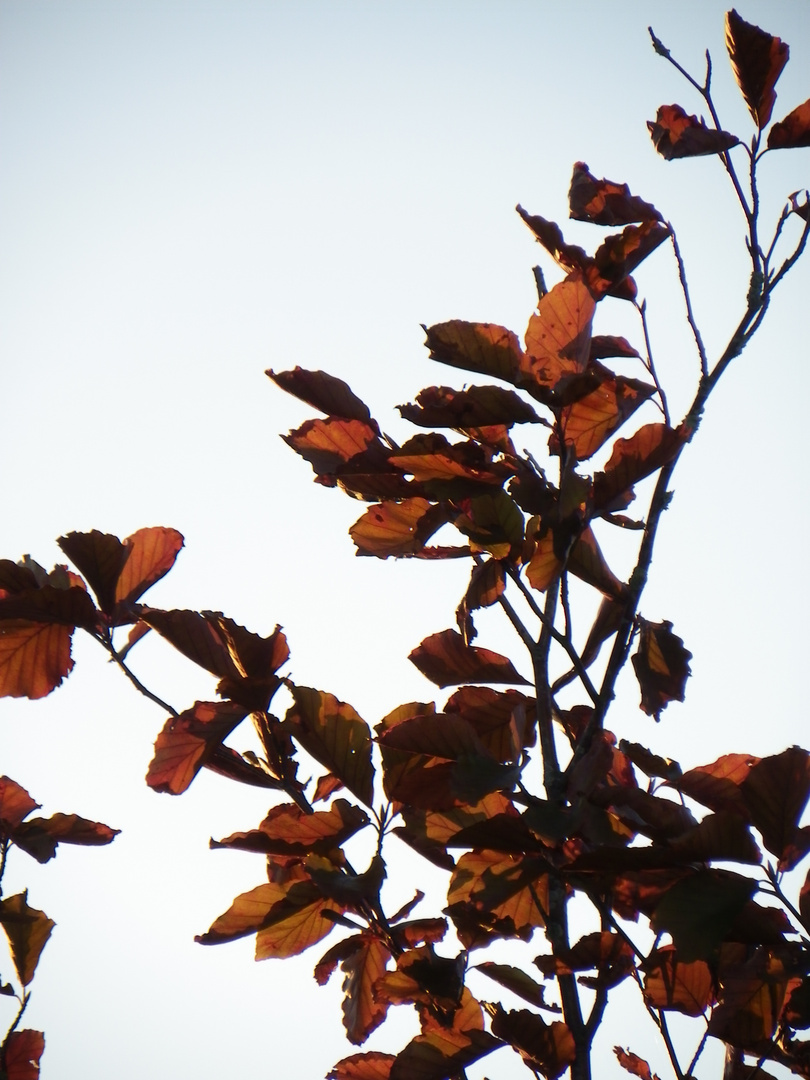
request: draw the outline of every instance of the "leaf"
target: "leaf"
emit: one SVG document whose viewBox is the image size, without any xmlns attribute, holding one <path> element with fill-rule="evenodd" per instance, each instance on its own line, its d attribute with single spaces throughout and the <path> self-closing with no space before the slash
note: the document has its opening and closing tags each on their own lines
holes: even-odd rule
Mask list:
<svg viewBox="0 0 810 1080">
<path fill-rule="evenodd" d="M 632 763 L 649 777 L 659 777 L 677 784 L 683 774 L 680 766 L 676 761 L 656 755 L 640 744 L 622 739 L 619 743 L 619 748 L 629 759 Z"/>
<path fill-rule="evenodd" d="M 589 361 L 612 357 L 639 358 L 639 352 L 629 344 L 625 338 L 611 335 L 594 335 L 591 339 L 589 354 Z"/>
<path fill-rule="evenodd" d="M 316 474 L 331 474 L 341 464 L 350 460 L 364 451 L 377 439 L 376 432 L 370 425 L 359 420 L 351 420 L 329 417 L 324 421 L 317 419 L 308 421 L 282 438 L 290 447 L 311 464 Z"/>
<path fill-rule="evenodd" d="M 368 408 L 362 400 L 354 394 L 346 382 L 319 370 L 311 371 L 297 366 L 293 369 L 276 373 L 271 368 L 264 372 L 278 387 L 329 416 L 358 421 L 369 426 L 376 427 Z"/>
<path fill-rule="evenodd" d="M 575 1060 L 576 1052 L 573 1035 L 565 1023 L 558 1021 L 548 1024 L 538 1015 L 527 1010 L 504 1010 L 501 1005 L 496 1005 L 492 1025 L 492 1033 L 512 1046 L 520 1055 L 530 1070 L 537 1070 L 550 1080 L 560 1077 Z"/>
<path fill-rule="evenodd" d="M 373 1051 L 363 1054 L 352 1055 L 339 1061 L 327 1075 L 327 1080 L 389 1080 L 391 1067 L 395 1059 L 395 1055 Z"/>
<path fill-rule="evenodd" d="M 684 648 L 682 639 L 672 633 L 672 623 L 666 620 L 656 624 L 639 617 L 639 647 L 631 659 L 642 691 L 641 709 L 659 720 L 661 712 L 671 700 L 684 701 L 685 683 L 691 673 L 688 662 L 693 655 Z"/>
<path fill-rule="evenodd" d="M 219 745 L 245 717 L 246 709 L 232 702 L 197 702 L 192 708 L 168 720 L 155 743 L 155 753 L 147 771 L 146 782 L 156 792 L 178 795 L 184 792 Z"/>
<path fill-rule="evenodd" d="M 516 503 L 502 489 L 493 493 L 472 498 L 463 502 L 465 512 L 457 516 L 453 522 L 456 528 L 471 540 L 471 550 L 477 553 L 487 552 L 495 559 L 507 558 L 514 549 L 520 550 L 524 537 L 524 518 Z"/>
<path fill-rule="evenodd" d="M 656 933 L 669 932 L 681 960 L 686 963 L 701 959 L 711 960 L 716 949 L 725 937 L 734 921 L 756 889 L 756 881 L 735 874 L 715 869 L 704 869 L 677 882 L 665 892 L 655 909 L 651 922 Z"/>
<path fill-rule="evenodd" d="M 464 370 L 498 378 L 511 383 L 517 382 L 521 366 L 522 351 L 516 335 L 502 326 L 488 323 L 474 323 L 454 320 L 424 328 L 426 335 L 426 346 L 430 351 L 430 359 Z"/>
<path fill-rule="evenodd" d="M 468 1066 L 503 1044 L 497 1039 L 480 1029 L 462 1033 L 448 1031 L 440 1033 L 436 1031 L 415 1037 L 396 1058 L 389 1072 L 389 1080 L 448 1080 L 460 1073 Z"/>
<path fill-rule="evenodd" d="M 631 1074 L 639 1077 L 643 1080 L 660 1080 L 657 1074 L 653 1074 L 648 1063 L 632 1052 L 627 1052 L 620 1047 L 616 1045 L 614 1052 L 620 1065 Z"/>
<path fill-rule="evenodd" d="M 74 814 L 68 815 L 59 813 L 47 818 L 33 818 L 21 824 L 13 833 L 13 841 L 16 845 L 43 864 L 55 855 L 58 843 L 66 843 L 83 846 L 101 846 L 111 843 L 120 830 L 113 829 L 102 823 L 85 819 Z"/>
<path fill-rule="evenodd" d="M 59 686 L 75 665 L 71 655 L 72 627 L 63 625 L 9 620 L 0 623 L 0 696 L 25 697 L 34 700 L 46 696 Z"/>
<path fill-rule="evenodd" d="M 644 979 L 644 998 L 647 1005 L 653 1008 L 676 1011 L 692 1017 L 701 1016 L 715 1000 L 714 981 L 709 965 L 703 960 L 697 960 L 687 963 L 681 961 L 673 945 L 665 945 L 654 950 L 643 963 Z"/>
<path fill-rule="evenodd" d="M 795 746 L 779 754 L 763 758 L 753 766 L 740 786 L 740 792 L 753 824 L 760 831 L 765 847 L 779 859 L 779 872 L 790 870 L 806 851 L 806 845 L 795 848 L 800 821 L 810 795 L 810 753 Z"/>
<path fill-rule="evenodd" d="M 184 537 L 174 529 L 162 527 L 142 528 L 122 542 L 129 551 L 129 555 L 117 582 L 115 596 L 116 601 L 123 604 L 134 603 L 148 589 L 171 569 L 184 543 Z"/>
<path fill-rule="evenodd" d="M 6 1038 L 1 1062 L 6 1080 L 39 1080 L 40 1072 L 39 1063 L 45 1047 L 45 1041 L 43 1032 L 29 1029 L 11 1031 Z"/>
<path fill-rule="evenodd" d="M 634 484 L 675 459 L 689 437 L 687 429 L 682 425 L 675 429 L 660 423 L 651 423 L 643 426 L 628 439 L 619 438 L 615 441 L 610 458 L 603 471 L 594 475 L 594 505 L 600 509 L 610 509 L 614 500 Z"/>
<path fill-rule="evenodd" d="M 663 221 L 662 215 L 650 204 L 631 194 L 626 184 L 618 184 L 604 179 L 598 180 L 591 174 L 586 164 L 577 161 L 574 166 L 569 193 L 569 210 L 571 219 L 586 221 L 601 225 L 620 225 L 646 221 Z"/>
<path fill-rule="evenodd" d="M 383 942 L 373 936 L 366 936 L 360 949 L 354 951 L 343 960 L 342 967 L 346 975 L 343 986 L 345 996 L 342 1009 L 348 1040 L 355 1045 L 362 1044 L 368 1037 L 385 1019 L 388 1007 L 386 1002 L 377 999 L 374 991 L 375 985 L 385 972 L 391 953 Z"/>
<path fill-rule="evenodd" d="M 793 148 L 810 146 L 810 98 L 807 101 L 793 110 L 781 121 L 774 124 L 769 132 L 767 144 L 769 149 Z"/>
<path fill-rule="evenodd" d="M 727 132 L 709 129 L 703 121 L 699 121 L 695 115 L 688 115 L 681 106 L 675 104 L 658 107 L 656 122 L 646 122 L 656 151 L 667 160 L 721 153 L 738 144 L 740 139 Z"/>
<path fill-rule="evenodd" d="M 562 410 L 560 421 L 565 444 L 574 448 L 580 461 L 586 460 L 648 399 L 656 392 L 654 387 L 638 380 L 615 375 L 596 361 L 589 365 L 588 371 L 598 382 L 597 388 Z M 551 446 L 552 452 L 558 452 L 558 443 L 556 437 L 552 437 Z"/>
<path fill-rule="evenodd" d="M 498 425 L 510 426 L 517 423 L 541 423 L 541 419 L 532 407 L 514 392 L 497 386 L 473 386 L 461 391 L 444 386 L 426 388 L 417 395 L 416 403 L 397 406 L 402 417 L 412 423 L 425 427 L 448 427 L 458 429 L 465 429 Z"/>
<path fill-rule="evenodd" d="M 8 939 L 14 964 L 19 979 L 23 986 L 28 986 L 32 980 L 43 949 L 55 924 L 45 913 L 28 905 L 27 898 L 27 890 L 21 893 L 0 901 L 0 922 Z"/>
<path fill-rule="evenodd" d="M 448 520 L 448 510 L 442 505 L 436 505 L 423 498 L 411 498 L 398 501 L 384 501 L 371 506 L 350 528 L 349 533 L 356 547 L 358 555 L 372 555 L 380 558 L 397 557 L 416 554 L 421 551 L 434 532 Z"/>
<path fill-rule="evenodd" d="M 475 484 L 500 485 L 515 471 L 504 462 L 492 461 L 479 445 L 471 441 L 452 444 L 442 435 L 435 433 L 416 435 L 405 443 L 396 453 L 389 456 L 389 461 L 399 469 L 411 475 L 420 482 L 467 480 Z"/>
<path fill-rule="evenodd" d="M 465 645 L 460 634 L 450 629 L 432 635 L 423 640 L 421 644 L 409 654 L 409 658 L 428 679 L 438 686 L 443 687 L 465 683 L 506 683 L 525 686 L 532 685 L 518 673 L 506 657 L 486 649 Z"/>
<path fill-rule="evenodd" d="M 747 958 L 744 952 L 741 963 L 725 965 L 721 975 L 720 1004 L 713 1010 L 708 1029 L 709 1034 L 742 1049 L 757 1053 L 773 1036 L 780 1018 L 788 985 L 791 980 L 782 960 L 770 955 L 763 949 L 757 949 Z"/>
<path fill-rule="evenodd" d="M 486 961 L 473 966 L 472 970 L 479 970 L 495 981 L 534 1006 L 556 1012 L 561 1012 L 559 1005 L 546 1002 L 544 997 L 545 987 L 538 983 L 522 970 L 513 966 Z"/>
<path fill-rule="evenodd" d="M 116 536 L 95 530 L 88 533 L 72 532 L 59 538 L 57 544 L 87 580 L 96 596 L 100 609 L 110 615 L 116 606 L 116 587 L 123 568 L 133 549 L 123 544 Z"/>
<path fill-rule="evenodd" d="M 748 812 L 741 793 L 741 785 L 760 759 L 747 754 L 729 754 L 722 756 L 713 763 L 690 770 L 671 782 L 679 791 L 715 811 L 727 809 L 747 819 Z"/>
<path fill-rule="evenodd" d="M 228 847 L 268 854 L 288 855 L 314 853 L 327 855 L 369 824 L 369 818 L 361 808 L 343 799 L 336 799 L 328 810 L 305 813 L 296 803 L 286 803 L 273 807 L 257 829 L 246 833 L 235 833 L 221 841 L 211 841 L 211 848 Z"/>
<path fill-rule="evenodd" d="M 789 57 L 789 48 L 784 42 L 742 19 L 736 10 L 732 8 L 726 15 L 726 43 L 734 75 L 752 117 L 760 130 L 768 124 L 776 97 L 774 87 Z"/>
<path fill-rule="evenodd" d="M 537 395 L 538 388 L 553 390 L 564 376 L 584 372 L 589 358 L 592 321 L 595 309 L 595 302 L 588 287 L 581 278 L 570 276 L 557 284 L 541 299 L 536 313 L 530 318 L 525 337 L 526 353 L 521 362 L 521 383 L 528 392 Z M 540 393 L 538 397 L 546 403 L 548 398 L 547 394 Z"/>
<path fill-rule="evenodd" d="M 6 776 L 1 776 L 0 781 L 0 830 L 7 835 L 10 829 L 15 829 L 35 808 L 39 810 L 40 806 L 24 788 Z"/>
<path fill-rule="evenodd" d="M 336 776 L 367 806 L 372 805 L 374 770 L 371 760 L 372 741 L 368 726 L 350 705 L 340 701 L 331 694 L 307 687 L 296 686 L 291 689 L 295 704 L 286 713 L 285 726 L 306 751 Z"/>
<path fill-rule="evenodd" d="M 536 928 L 545 925 L 544 914 L 548 907 L 548 877 L 545 871 L 547 864 L 543 858 L 516 856 L 493 851 L 477 850 L 465 854 L 457 862 L 448 891 L 448 914 L 456 921 L 454 906 L 468 902 L 481 912 L 499 919 L 511 921 L 513 935 L 528 939 Z M 460 940 L 469 948 L 462 931 L 456 923 Z"/>
</svg>

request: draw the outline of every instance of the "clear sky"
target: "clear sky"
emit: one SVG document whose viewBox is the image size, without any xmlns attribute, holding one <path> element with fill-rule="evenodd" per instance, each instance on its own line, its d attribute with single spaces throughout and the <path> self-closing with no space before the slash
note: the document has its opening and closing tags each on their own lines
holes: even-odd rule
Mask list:
<svg viewBox="0 0 810 1080">
<path fill-rule="evenodd" d="M 723 3 L 568 0 L 329 2 L 3 0 L 0 6 L 0 367 L 1 557 L 60 561 L 54 538 L 71 530 L 99 529 L 124 536 L 147 524 L 177 527 L 188 545 L 171 574 L 148 595 L 155 605 L 220 610 L 257 632 L 282 623 L 291 643 L 293 678 L 349 700 L 371 724 L 399 702 L 428 697 L 432 689 L 405 658 L 423 636 L 451 625 L 467 568 L 355 559 L 346 530 L 363 507 L 311 483 L 311 471 L 277 437 L 313 413 L 272 386 L 263 369 L 322 368 L 349 381 L 393 437 L 408 430 L 394 409 L 426 385 L 464 380 L 428 361 L 420 326 L 455 317 L 504 323 L 521 333 L 537 299 L 530 267 L 543 257 L 513 206 L 565 222 L 571 166 L 577 159 L 654 203 L 676 225 L 707 347 L 716 357 L 743 308 L 746 277 L 741 218 L 716 159 L 666 163 L 655 154 L 644 125 L 665 102 L 700 113 L 701 102 L 649 45 L 647 25 L 700 77 L 706 46 L 714 55 L 717 100 L 725 127 L 746 136 L 750 121 L 733 83 L 723 42 Z M 92 643 L 76 643 L 76 670 L 61 689 L 39 703 L 1 701 L 3 767 L 51 812 L 74 811 L 124 830 L 109 849 L 68 848 L 44 868 L 14 852 L 5 891 L 30 886 L 30 900 L 59 923 L 41 962 L 26 1023 L 47 1032 L 43 1077 L 89 1080 L 242 1076 L 311 1080 L 349 1052 L 339 1020 L 339 976 L 323 991 L 311 979 L 318 947 L 294 962 L 253 964 L 251 940 L 205 950 L 192 942 L 238 893 L 262 882 L 261 857 L 206 849 L 208 839 L 255 826 L 267 810 L 265 795 L 204 773 L 180 800 L 151 793 L 142 780 L 163 714 L 135 693 Z M 685 705 L 669 707 L 659 727 L 637 710 L 638 690 L 627 680 L 616 713 L 622 734 L 693 766 L 733 749 L 766 754 L 807 739 L 806 652 L 810 573 L 806 558 L 808 262 L 778 293 L 762 334 L 712 399 L 703 430 L 679 466 L 643 611 L 651 619 L 669 618 L 694 656 Z M 656 361 L 676 415 L 691 399 L 696 367 L 670 255 L 662 247 L 636 276 L 649 305 Z M 739 13 L 790 43 L 793 59 L 778 84 L 777 119 L 810 96 L 810 5 L 804 0 L 748 0 Z M 213 693 L 209 679 L 148 638 L 132 656 L 142 680 L 180 709 Z M 810 185 L 810 150 L 795 150 L 763 162 L 765 217 L 774 221 L 787 194 Z M 640 339 L 625 309 L 605 303 L 596 330 Z M 524 1068 L 503 1051 L 469 1076 L 518 1077 Z M 513 652 L 509 631 L 494 615 L 481 621 L 483 643 Z M 394 1050 L 405 1041 L 407 1025 L 392 1020 L 367 1045 Z M 637 1044 L 629 1015 L 612 1023 L 604 1044 Z M 597 229 L 567 226 L 570 239 L 592 246 Z M 403 896 L 427 870 L 408 864 Z M 599 1078 L 625 1074 L 607 1057 Z"/>
</svg>

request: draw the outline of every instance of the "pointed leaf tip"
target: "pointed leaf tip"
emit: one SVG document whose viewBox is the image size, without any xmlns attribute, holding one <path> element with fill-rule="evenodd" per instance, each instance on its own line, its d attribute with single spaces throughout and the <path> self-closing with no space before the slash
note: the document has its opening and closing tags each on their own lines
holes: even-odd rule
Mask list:
<svg viewBox="0 0 810 1080">
<path fill-rule="evenodd" d="M 733 8 L 726 16 L 726 43 L 734 75 L 750 113 L 760 131 L 769 123 L 776 97 L 775 85 L 788 60 L 790 48 L 782 40 L 745 21 Z"/>
</svg>

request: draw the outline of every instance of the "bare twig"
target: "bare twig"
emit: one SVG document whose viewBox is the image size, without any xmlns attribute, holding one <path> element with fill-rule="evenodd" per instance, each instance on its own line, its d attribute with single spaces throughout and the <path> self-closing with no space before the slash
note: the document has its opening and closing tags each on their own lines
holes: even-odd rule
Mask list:
<svg viewBox="0 0 810 1080">
<path fill-rule="evenodd" d="M 700 332 L 694 317 L 686 276 L 684 264 L 674 229 L 669 223 L 670 236 L 678 268 L 680 282 L 686 306 L 687 318 L 695 340 L 700 360 L 701 376 L 706 377 L 709 371 L 707 356 Z M 645 339 L 646 335 L 646 322 L 645 324 Z"/>
</svg>

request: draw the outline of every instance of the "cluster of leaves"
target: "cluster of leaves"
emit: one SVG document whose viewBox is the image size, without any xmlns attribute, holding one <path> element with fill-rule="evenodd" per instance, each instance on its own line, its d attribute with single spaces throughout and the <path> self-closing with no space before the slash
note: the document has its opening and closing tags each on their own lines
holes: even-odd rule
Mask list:
<svg viewBox="0 0 810 1080">
<path fill-rule="evenodd" d="M 453 321 L 425 328 L 432 359 L 503 385 L 431 386 L 398 411 L 423 431 L 397 446 L 344 381 L 319 371 L 267 372 L 276 384 L 323 413 L 285 438 L 313 467 L 317 482 L 371 504 L 349 531 L 359 556 L 471 560 L 470 577 L 452 627 L 427 637 L 409 657 L 430 682 L 454 690 L 443 706 L 414 701 L 395 708 L 372 729 L 349 704 L 281 674 L 290 654 L 282 629 L 258 636 L 218 612 L 154 608 L 141 598 L 174 564 L 183 538 L 171 528 L 142 529 L 124 541 L 103 532 L 69 533 L 58 544 L 77 571 L 0 560 L 0 694 L 35 698 L 51 692 L 71 670 L 70 638 L 77 626 L 97 640 L 137 688 L 169 712 L 146 777 L 153 790 L 179 795 L 204 767 L 236 781 L 286 794 L 255 828 L 211 843 L 264 855 L 267 880 L 237 898 L 197 941 L 216 944 L 255 934 L 257 959 L 295 956 L 334 932 L 342 934 L 315 965 L 319 984 L 341 967 L 344 977 L 343 1025 L 352 1044 L 362 1045 L 395 1005 L 414 1005 L 422 1030 L 400 1053 L 365 1052 L 343 1059 L 329 1074 L 333 1080 L 446 1080 L 500 1047 L 512 1047 L 534 1075 L 588 1077 L 591 1046 L 614 986 L 633 979 L 680 1079 L 690 1074 L 709 1033 L 731 1046 L 742 1078 L 745 1054 L 778 1061 L 810 1077 L 810 1048 L 796 1033 L 810 1026 L 810 880 L 791 904 L 781 882 L 810 849 L 810 831 L 799 823 L 810 792 L 810 753 L 797 747 L 763 759 L 738 754 L 686 771 L 605 727 L 617 676 L 632 656 L 644 712 L 658 719 L 670 700 L 683 700 L 690 655 L 668 621 L 649 622 L 638 611 L 673 470 L 723 372 L 759 327 L 773 291 L 801 254 L 810 233 L 808 203 L 790 195 L 767 249 L 758 240 L 757 162 L 769 150 L 810 145 L 810 100 L 773 126 L 760 150 L 788 46 L 729 12 L 726 29 L 733 70 L 757 128 L 749 149 L 722 129 L 711 100 L 709 65 L 704 86 L 682 72 L 707 101 L 713 127 L 675 105 L 661 108 L 649 132 L 664 158 L 719 154 L 745 212 L 752 275 L 745 311 L 722 353 L 711 366 L 694 320 L 675 232 L 655 207 L 577 163 L 569 196 L 571 218 L 616 229 L 591 254 L 566 242 L 557 223 L 517 210 L 565 275 L 548 291 L 538 270 L 539 302 L 523 338 L 494 324 Z M 672 246 L 699 358 L 695 401 L 675 425 L 653 363 L 645 312 L 632 274 L 664 242 Z M 177 712 L 141 683 L 128 665 L 128 652 L 151 630 L 216 678 L 216 698 Z M 449 874 L 446 904 L 438 915 L 412 917 L 423 893 L 391 915 L 384 910 L 385 855 L 394 837 Z M 499 605 L 526 649 L 531 679 L 505 656 L 474 644 L 478 609 Z M 639 314 L 645 345 L 642 353 L 622 337 L 591 333 L 599 304 L 607 295 L 628 302 Z M 639 539 L 634 572 L 625 582 L 610 568 L 596 536 L 607 527 Z M 483 952 L 508 938 L 526 942 L 543 929 L 547 946 L 535 960 L 536 976 Z M 682 1066 L 667 1030 L 670 1011 L 707 1019 L 689 1068 Z M 573 575 L 600 599 L 596 617 L 575 635 L 569 586 Z M 19 818 L 12 841 L 41 853 L 66 833 Z M 575 895 L 591 906 L 594 929 L 572 942 L 567 907 Z M 366 868 L 354 870 L 344 845 L 368 827 L 377 835 Z M 515 424 L 541 429 L 546 447 L 519 454 L 510 435 Z M 776 246 L 791 216 L 805 221 L 791 254 L 777 267 Z M 472 996 L 470 972 L 483 984 L 522 1000 L 522 1008 Z M 227 741 L 240 724 L 251 722 L 260 750 L 238 753 Z M 729 152 L 737 146 L 750 157 L 750 195 L 745 196 Z M 616 1058 L 631 1074 L 652 1077 L 650 1066 L 619 1046 Z M 630 517 L 638 483 L 652 478 L 647 512 Z M 300 779 L 301 750 L 325 770 L 316 780 Z M 644 405 L 659 412 L 627 435 L 618 435 Z M 283 718 L 270 710 L 281 688 L 292 700 Z M 654 48 L 681 69 L 653 34 Z"/>
<path fill-rule="evenodd" d="M 40 807 L 24 788 L 3 775 L 0 779 L 0 922 L 7 938 L 11 957 L 19 985 L 19 990 L 0 976 L 0 995 L 16 998 L 19 1010 L 0 1046 L 0 1077 L 4 1080 L 38 1080 L 40 1059 L 45 1046 L 44 1033 L 31 1029 L 18 1029 L 29 1000 L 31 984 L 41 955 L 55 924 L 44 912 L 28 905 L 27 890 L 3 899 L 2 881 L 10 848 L 16 847 L 44 864 L 55 856 L 59 843 L 96 846 L 109 844 L 119 832 L 106 825 L 71 814 L 58 813 L 46 818 L 29 816 Z"/>
</svg>

